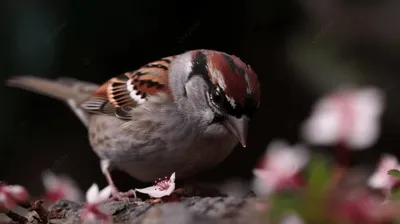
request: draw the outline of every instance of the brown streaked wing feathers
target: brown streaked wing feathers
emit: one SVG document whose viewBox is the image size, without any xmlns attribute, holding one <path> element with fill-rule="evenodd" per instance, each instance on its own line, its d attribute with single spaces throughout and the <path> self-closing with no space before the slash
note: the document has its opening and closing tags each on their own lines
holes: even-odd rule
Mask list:
<svg viewBox="0 0 400 224">
<path fill-rule="evenodd" d="M 80 106 L 89 113 L 104 114 L 112 115 L 122 119 L 130 119 L 130 110 L 145 101 L 149 95 L 153 95 L 159 92 L 166 92 L 172 101 L 172 96 L 168 86 L 168 69 L 173 57 L 167 57 L 148 64 L 133 72 L 127 72 L 117 77 L 112 78 L 99 87 L 88 100 L 84 101 Z"/>
</svg>

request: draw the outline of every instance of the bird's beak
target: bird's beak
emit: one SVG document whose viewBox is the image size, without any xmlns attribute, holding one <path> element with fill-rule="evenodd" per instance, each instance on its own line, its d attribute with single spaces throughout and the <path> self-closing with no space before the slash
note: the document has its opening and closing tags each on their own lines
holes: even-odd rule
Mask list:
<svg viewBox="0 0 400 224">
<path fill-rule="evenodd" d="M 248 130 L 248 123 L 249 119 L 245 116 L 240 117 L 242 118 L 237 118 L 233 116 L 228 116 L 224 121 L 223 123 L 226 128 L 237 138 L 243 147 L 246 147 L 247 134 Z"/>
</svg>

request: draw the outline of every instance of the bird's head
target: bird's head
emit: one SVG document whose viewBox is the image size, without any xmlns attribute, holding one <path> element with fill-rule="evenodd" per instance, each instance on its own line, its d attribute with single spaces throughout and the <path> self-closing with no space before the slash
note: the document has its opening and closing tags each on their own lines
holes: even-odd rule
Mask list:
<svg viewBox="0 0 400 224">
<path fill-rule="evenodd" d="M 250 66 L 245 64 L 242 60 L 235 56 L 221 52 L 210 50 L 193 50 L 177 56 L 173 61 L 170 68 L 170 87 L 175 100 L 181 108 L 194 115 L 199 118 L 202 123 L 207 125 L 208 128 L 227 131 L 234 135 L 244 148 L 246 145 L 248 122 L 259 105 L 260 99 L 260 91 L 257 76 Z"/>
</svg>

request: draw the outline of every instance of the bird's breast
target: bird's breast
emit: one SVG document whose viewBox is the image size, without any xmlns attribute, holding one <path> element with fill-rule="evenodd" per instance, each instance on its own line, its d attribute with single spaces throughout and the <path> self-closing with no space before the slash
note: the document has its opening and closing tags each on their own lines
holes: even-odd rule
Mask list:
<svg viewBox="0 0 400 224">
<path fill-rule="evenodd" d="M 92 147 L 96 154 L 102 159 L 106 159 L 110 161 L 112 165 L 126 172 L 137 179 L 144 181 L 152 181 L 175 172 L 178 179 L 190 176 L 216 165 L 226 158 L 235 146 L 237 142 L 231 135 L 222 134 L 218 136 L 207 136 L 197 128 L 185 122 L 179 115 L 173 116 L 168 116 L 164 113 L 153 113 L 149 119 L 149 115 L 139 113 L 130 121 L 124 121 L 112 116 L 104 115 L 92 115 L 89 126 L 89 139 Z"/>
</svg>

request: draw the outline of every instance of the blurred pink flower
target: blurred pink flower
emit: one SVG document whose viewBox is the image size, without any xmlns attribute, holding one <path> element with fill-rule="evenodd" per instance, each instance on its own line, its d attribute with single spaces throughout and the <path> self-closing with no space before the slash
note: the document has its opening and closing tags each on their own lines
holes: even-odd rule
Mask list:
<svg viewBox="0 0 400 224">
<path fill-rule="evenodd" d="M 298 174 L 307 163 L 309 159 L 309 152 L 304 146 L 300 145 L 290 146 L 286 142 L 279 140 L 275 141 L 271 142 L 267 148 L 266 153 L 263 157 L 260 166 L 252 170 L 255 177 L 253 181 L 253 189 L 256 194 L 260 196 L 265 196 L 276 190 L 279 190 L 284 187 L 289 186 L 299 186 L 301 183 L 301 179 Z"/>
<path fill-rule="evenodd" d="M 111 223 L 111 215 L 104 211 L 103 204 L 103 203 L 107 201 L 111 195 L 112 191 L 111 185 L 106 187 L 100 191 L 99 190 L 98 185 L 94 183 L 88 190 L 86 193 L 86 199 L 87 203 L 84 206 L 83 210 L 81 214 L 81 218 L 83 219 L 84 223 L 96 223 L 100 220 L 100 223 L 107 224 Z"/>
<path fill-rule="evenodd" d="M 344 143 L 346 147 L 356 150 L 360 150 L 369 147 L 375 143 L 379 136 L 380 129 L 379 124 L 379 120 L 384 108 L 384 97 L 382 92 L 376 88 L 368 87 L 369 88 L 339 90 L 319 100 L 315 105 L 310 118 L 305 121 L 302 128 L 302 135 L 309 143 L 320 145 L 330 145 Z"/>
<path fill-rule="evenodd" d="M 354 192 L 354 194 L 344 200 L 342 200 L 340 204 L 336 204 L 336 206 L 332 209 L 334 217 L 345 217 L 351 223 L 363 223 L 367 224 L 370 223 L 374 223 L 375 213 L 378 211 L 382 210 L 382 201 L 369 194 L 368 192 L 361 191 L 359 192 Z"/>
<path fill-rule="evenodd" d="M 26 202 L 29 198 L 29 194 L 25 188 L 19 185 L 9 185 L 0 182 L 0 207 L 6 208 L 7 209 L 11 209 L 16 206 L 16 204 L 22 203 Z"/>
<path fill-rule="evenodd" d="M 169 177 L 170 178 L 166 177 L 164 179 L 160 179 L 157 181 L 155 181 L 155 185 L 148 187 L 140 189 L 135 189 L 135 191 L 146 194 L 153 198 L 161 198 L 165 196 L 169 196 L 175 189 L 175 172 Z"/>
<path fill-rule="evenodd" d="M 64 199 L 72 201 L 77 202 L 83 201 L 83 196 L 81 190 L 77 186 L 73 180 L 66 176 L 60 175 L 56 175 L 49 171 L 45 171 L 42 176 L 43 183 L 46 190 L 46 198 L 50 203 L 54 203 L 59 200 Z"/>
<path fill-rule="evenodd" d="M 383 154 L 376 170 L 371 176 L 368 180 L 368 185 L 372 188 L 385 190 L 389 190 L 393 188 L 398 182 L 398 178 L 392 176 L 388 174 L 388 171 L 394 169 L 400 170 L 400 165 L 396 157 L 392 155 L 388 154 Z"/>
</svg>

